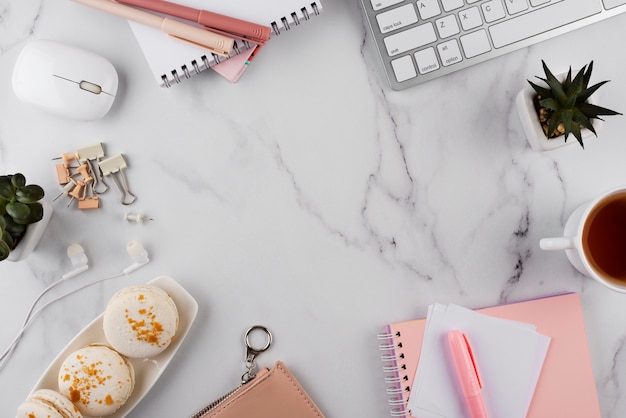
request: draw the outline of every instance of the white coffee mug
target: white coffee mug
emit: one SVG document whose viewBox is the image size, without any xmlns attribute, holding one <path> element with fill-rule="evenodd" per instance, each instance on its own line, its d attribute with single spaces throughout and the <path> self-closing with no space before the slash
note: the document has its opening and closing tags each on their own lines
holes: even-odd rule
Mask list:
<svg viewBox="0 0 626 418">
<path fill-rule="evenodd" d="M 606 192 L 595 199 L 580 206 L 571 214 L 565 225 L 563 237 L 540 239 L 540 247 L 544 250 L 565 250 L 567 257 L 573 266 L 581 273 L 618 292 L 626 293 L 626 186 L 620 186 Z"/>
</svg>

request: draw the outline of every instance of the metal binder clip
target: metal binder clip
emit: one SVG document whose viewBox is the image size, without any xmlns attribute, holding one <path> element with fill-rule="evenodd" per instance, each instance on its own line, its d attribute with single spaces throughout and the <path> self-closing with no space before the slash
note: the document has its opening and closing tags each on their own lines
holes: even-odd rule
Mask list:
<svg viewBox="0 0 626 418">
<path fill-rule="evenodd" d="M 92 187 L 95 193 L 100 194 L 106 192 L 109 187 L 104 180 L 102 171 L 98 166 L 101 158 L 104 158 L 104 150 L 102 144 L 99 143 L 94 145 L 78 149 L 76 153 L 78 157 L 79 162 L 88 164 L 90 170 L 93 174 L 94 179 Z M 96 190 L 100 182 L 104 186 L 104 190 Z M 97 161 L 96 170 L 92 164 L 92 161 Z"/>
<path fill-rule="evenodd" d="M 130 192 L 124 171 L 127 167 L 126 161 L 124 159 L 122 154 L 116 154 L 118 155 L 99 161 L 99 166 L 104 176 L 108 176 L 111 175 L 121 194 L 120 202 L 124 205 L 131 205 L 137 198 L 134 194 Z M 130 195 L 131 199 L 126 202 L 126 195 Z M 119 178 L 115 175 L 119 175 Z"/>
<path fill-rule="evenodd" d="M 242 384 L 245 384 L 255 378 L 257 366 L 255 360 L 257 356 L 267 350 L 270 346 L 272 342 L 272 334 L 266 327 L 259 325 L 255 325 L 247 330 L 244 337 L 244 342 L 246 350 L 245 353 L 245 364 L 247 371 L 242 375 L 241 380 Z M 250 341 L 250 337 L 253 332 L 258 330 L 265 334 L 265 345 L 260 348 L 255 348 Z"/>
</svg>

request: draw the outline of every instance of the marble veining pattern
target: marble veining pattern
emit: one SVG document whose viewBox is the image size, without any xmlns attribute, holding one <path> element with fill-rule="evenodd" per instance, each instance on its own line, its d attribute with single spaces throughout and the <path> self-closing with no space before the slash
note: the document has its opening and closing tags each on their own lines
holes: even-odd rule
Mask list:
<svg viewBox="0 0 626 418">
<path fill-rule="evenodd" d="M 560 234 L 571 211 L 604 190 L 626 182 L 624 117 L 612 117 L 584 150 L 574 145 L 544 154 L 529 149 L 513 106 L 516 93 L 541 70 L 541 58 L 556 67 L 579 67 L 594 59 L 594 77 L 612 81 L 600 90 L 607 106 L 626 112 L 624 55 L 598 45 L 625 32 L 623 15 L 404 92 L 393 92 L 385 84 L 356 0 L 325 0 L 322 15 L 271 41 L 236 85 L 207 72 L 167 91 L 157 88 L 126 22 L 67 0 L 0 0 L 0 173 L 20 171 L 44 187 L 50 200 L 58 193 L 51 158 L 94 142 L 103 142 L 109 153 L 123 152 L 129 163 L 128 180 L 139 201 L 130 208 L 119 206 L 113 184 L 98 212 L 83 213 L 57 200 L 54 217 L 35 253 L 22 263 L 0 263 L 0 348 L 13 340 L 28 306 L 38 293 L 72 267 L 64 252 L 69 244 L 79 241 L 87 250 L 91 270 L 54 290 L 52 297 L 87 282 L 112 275 L 130 263 L 124 247 L 131 238 L 143 241 L 152 262 L 131 276 L 98 284 L 47 308 L 26 333 L 8 366 L 0 372 L 0 416 L 11 416 L 54 357 L 77 332 L 103 310 L 108 298 L 125 284 L 145 282 L 161 274 L 172 276 L 194 295 L 200 306 L 199 317 L 181 351 L 155 388 L 129 417 L 186 416 L 236 385 L 243 370 L 241 336 L 247 327 L 259 322 L 275 331 L 275 345 L 258 361 L 265 367 L 280 359 L 289 365 L 328 417 L 386 417 L 388 409 L 376 338 L 385 323 L 424 316 L 429 303 L 456 303 L 473 308 L 569 291 L 580 292 L 603 418 L 626 417 L 624 342 L 626 338 L 624 296 L 610 291 L 578 273 L 562 254 L 539 250 L 538 239 Z M 56 118 L 19 102 L 11 90 L 11 75 L 16 58 L 27 41 L 42 38 L 56 39 L 92 50 L 110 59 L 120 74 L 120 92 L 111 112 L 99 122 L 73 122 Z M 155 220 L 139 226 L 122 221 L 125 211 L 144 212 Z"/>
</svg>

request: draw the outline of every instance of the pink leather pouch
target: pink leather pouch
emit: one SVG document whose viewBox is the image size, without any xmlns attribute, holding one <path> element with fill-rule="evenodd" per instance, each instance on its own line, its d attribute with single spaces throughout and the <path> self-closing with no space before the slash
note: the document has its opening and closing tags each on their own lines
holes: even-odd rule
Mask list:
<svg viewBox="0 0 626 418">
<path fill-rule="evenodd" d="M 307 393 L 283 363 L 278 361 L 271 370 L 263 369 L 258 372 L 255 378 L 227 395 L 204 408 L 191 418 L 324 418 L 324 416 Z"/>
</svg>

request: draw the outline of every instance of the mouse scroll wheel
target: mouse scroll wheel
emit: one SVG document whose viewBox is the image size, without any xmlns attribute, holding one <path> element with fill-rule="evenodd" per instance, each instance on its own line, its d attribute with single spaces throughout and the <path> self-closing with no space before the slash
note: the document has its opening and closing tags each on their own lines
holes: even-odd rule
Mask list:
<svg viewBox="0 0 626 418">
<path fill-rule="evenodd" d="M 99 94 L 102 92 L 102 88 L 98 85 L 84 80 L 79 83 L 79 87 L 84 90 L 88 91 L 95 94 Z"/>
</svg>

